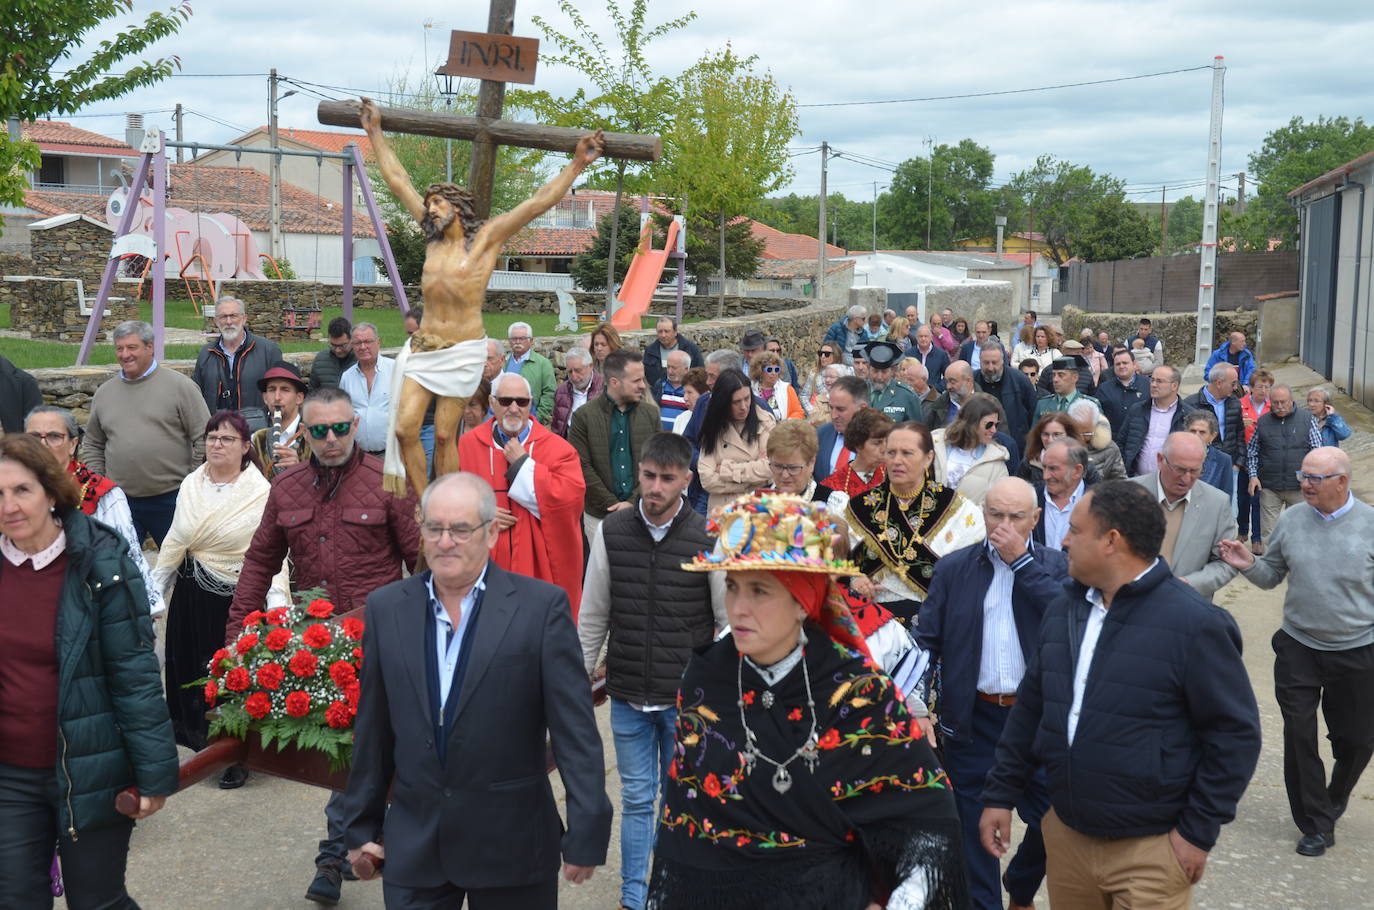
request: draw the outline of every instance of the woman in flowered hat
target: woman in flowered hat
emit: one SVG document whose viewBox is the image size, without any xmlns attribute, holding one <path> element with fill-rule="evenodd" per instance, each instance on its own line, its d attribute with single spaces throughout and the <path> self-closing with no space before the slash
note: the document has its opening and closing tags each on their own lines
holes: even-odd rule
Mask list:
<svg viewBox="0 0 1374 910">
<path fill-rule="evenodd" d="M 854 576 L 858 569 L 832 552 L 835 530 L 823 506 L 794 497 L 766 494 L 741 498 L 726 509 L 719 521 L 722 548 L 683 566 L 691 571 L 726 571 L 730 634 L 698 652 L 686 669 L 680 689 L 675 747 L 666 785 L 647 907 L 657 910 L 871 910 L 878 907 L 963 908 L 967 902 L 957 814 L 948 779 L 890 678 L 872 662 L 865 639 L 833 577 Z"/>
</svg>

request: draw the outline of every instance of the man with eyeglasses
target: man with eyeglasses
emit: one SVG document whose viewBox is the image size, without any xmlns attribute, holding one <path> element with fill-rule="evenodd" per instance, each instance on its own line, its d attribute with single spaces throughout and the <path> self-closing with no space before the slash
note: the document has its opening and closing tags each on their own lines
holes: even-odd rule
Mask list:
<svg viewBox="0 0 1374 910">
<path fill-rule="evenodd" d="M 1041 621 L 1049 605 L 1061 594 L 1068 573 L 1066 556 L 1031 539 L 1042 510 L 1036 507 L 1036 492 L 1026 481 L 1015 477 L 997 480 L 987 493 L 982 506 L 987 533 L 984 541 L 950 552 L 939 560 L 919 614 L 917 643 L 940 668 L 939 724 L 944 734 L 945 767 L 954 786 L 962 826 L 970 896 L 978 910 L 1001 910 L 1004 883 L 1014 910 L 1031 907 L 1045 873 L 1045 850 L 1039 822 L 1050 804 L 1044 772 L 1033 775 L 1016 806 L 1028 828 L 1003 877 L 997 859 L 982 849 L 979 833 L 984 782 L 993 762 L 996 746 L 1017 698 L 1017 690 L 1038 640 Z"/>
<path fill-rule="evenodd" d="M 867 314 L 867 309 L 862 305 L 857 304 L 850 307 L 842 317 L 829 327 L 823 339 L 824 343 L 833 343 L 841 353 L 844 363 L 853 366 L 851 351 L 861 344 L 863 327 Z"/>
<path fill-rule="evenodd" d="M 247 551 L 226 624 L 226 644 L 235 640 L 248 613 L 263 608 L 271 582 L 290 552 L 294 591 L 322 588 L 340 613 L 362 607 L 371 591 L 402 578 L 402 566 L 413 572 L 420 551 L 415 496 L 397 497 L 382 489 L 382 461 L 364 452 L 356 440 L 358 421 L 349 393 L 339 388 L 319 388 L 305 397 L 301 416 L 311 452 L 309 461 L 286 470 L 274 479 L 260 522 Z M 336 793 L 326 805 L 327 837 L 320 842 L 315 877 L 306 893 L 309 900 L 331 904 L 339 900 L 345 854 L 340 798 Z"/>
<path fill-rule="evenodd" d="M 268 369 L 283 359 L 280 346 L 274 341 L 256 336 L 248 331 L 244 302 L 232 296 L 221 296 L 215 306 L 215 321 L 220 333 L 218 340 L 207 343 L 199 352 L 191 378 L 200 389 L 211 414 L 221 410 L 241 411 L 251 430 L 260 429 L 270 423 L 258 384 Z"/>
<path fill-rule="evenodd" d="M 1156 469 L 1156 456 L 1170 433 L 1186 430 L 1186 410 L 1178 394 L 1180 372 L 1174 367 L 1161 364 L 1149 376 L 1150 397 L 1129 407 L 1122 423 L 1122 441 L 1120 446 L 1127 471 L 1132 476 L 1149 473 Z"/>
<path fill-rule="evenodd" d="M 519 373 L 502 373 L 494 385 L 491 402 L 495 416 L 459 437 L 458 454 L 463 470 L 482 478 L 495 492 L 497 540 L 491 551 L 491 559 L 505 570 L 540 579 L 561 587 L 566 593 L 576 621 L 581 600 L 583 560 L 579 523 L 584 507 L 586 486 L 577 452 L 566 440 L 532 419 L 533 398 L 528 381 Z"/>
<path fill-rule="evenodd" d="M 1200 482 L 1208 449 L 1197 435 L 1184 431 L 1169 434 L 1157 457 L 1157 471 L 1131 478 L 1157 498 L 1165 519 L 1165 532 L 1160 551 L 1175 576 L 1209 599 L 1237 574 L 1222 558 L 1221 542 L 1237 537 L 1236 519 L 1232 516 L 1230 498 L 1217 487 Z"/>
<path fill-rule="evenodd" d="M 1310 411 L 1296 408 L 1292 388 L 1286 385 L 1275 385 L 1270 394 L 1270 409 L 1255 423 L 1255 430 L 1244 451 L 1249 474 L 1249 494 L 1259 498 L 1261 511 L 1261 543 L 1253 548 L 1258 555 L 1264 553 L 1270 535 L 1282 512 L 1290 506 L 1300 504 L 1305 497 L 1301 486 L 1294 477 L 1307 453 L 1323 446 L 1321 433 Z"/>
<path fill-rule="evenodd" d="M 1296 474 L 1305 504 L 1284 511 L 1278 518 L 1264 556 L 1256 558 L 1241 541 L 1223 541 L 1222 556 L 1256 586 L 1270 590 L 1287 578 L 1282 621 L 1273 638 L 1275 694 L 1283 717 L 1284 775 L 1292 816 L 1302 835 L 1295 851 L 1304 856 L 1319 856 L 1335 843 L 1334 828 L 1374 750 L 1374 710 L 1369 709 L 1374 684 L 1374 560 L 1374 509 L 1351 493 L 1352 463 L 1338 447 L 1319 447 L 1305 455 Z M 1321 708 L 1334 761 L 1329 780 L 1318 746 L 1317 709 Z"/>
<path fill-rule="evenodd" d="M 611 833 L 612 807 L 606 795 L 603 751 L 568 603 L 560 588 L 504 570 L 489 556 L 497 541 L 495 496 L 481 479 L 463 471 L 438 477 L 423 495 L 421 524 L 430 569 L 376 591 L 368 598 L 362 675 L 352 764 L 341 812 L 350 865 L 366 854 L 375 862 L 385 859 L 383 893 L 388 907 L 553 909 L 558 906 L 559 868 L 568 883 L 586 882 L 604 862 Z M 546 773 L 546 741 L 551 749 L 566 796 L 563 818 Z"/>
<path fill-rule="evenodd" d="M 611 701 L 610 718 L 621 785 L 621 908 L 643 910 L 656 827 L 655 808 L 662 792 L 674 746 L 677 690 L 681 676 L 694 650 L 712 642 L 716 630 L 728 625 L 724 609 L 725 573 L 686 572 L 681 566 L 716 545 L 705 518 L 693 510 L 684 497 L 691 479 L 692 446 L 684 437 L 661 431 L 646 440 L 638 466 L 638 494 L 634 506 L 608 515 L 591 539 L 583 607 L 578 623 L 585 672 L 593 677 L 605 644 L 606 688 Z"/>
<path fill-rule="evenodd" d="M 380 458 L 385 456 L 389 435 L 392 407 L 392 392 L 395 363 L 391 358 L 380 356 L 380 342 L 379 331 L 375 325 L 363 321 L 353 328 L 353 346 L 357 362 L 342 374 L 339 387 L 350 396 L 358 422 L 356 442 L 367 454 Z M 416 440 L 418 445 L 419 436 L 417 427 Z"/>
<path fill-rule="evenodd" d="M 337 387 L 342 373 L 357 362 L 353 352 L 352 339 L 352 326 L 349 320 L 343 317 L 334 317 L 327 326 L 328 347 L 316 353 L 313 360 L 309 378 L 309 391 L 324 387 Z"/>
<path fill-rule="evenodd" d="M 536 404 L 537 419 L 547 427 L 552 419 L 555 393 L 557 384 L 552 363 L 547 357 L 532 349 L 533 335 L 531 326 L 524 322 L 513 322 L 508 329 L 508 341 L 510 352 L 502 372 L 520 374 L 526 379 L 531 389 L 531 394 Z"/>
</svg>

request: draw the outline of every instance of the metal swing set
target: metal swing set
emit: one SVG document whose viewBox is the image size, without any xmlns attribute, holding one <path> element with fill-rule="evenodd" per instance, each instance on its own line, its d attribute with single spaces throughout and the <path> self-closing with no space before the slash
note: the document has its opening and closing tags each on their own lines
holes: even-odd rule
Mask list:
<svg viewBox="0 0 1374 910">
<path fill-rule="evenodd" d="M 233 152 L 238 160 L 244 153 L 315 158 L 321 169 L 316 181 L 318 198 L 324 158 L 339 160 L 343 166 L 342 241 L 342 302 L 344 318 L 353 319 L 353 182 L 356 178 L 377 240 L 397 304 L 403 314 L 410 309 L 358 144 L 350 142 L 342 152 L 306 151 L 273 147 L 266 148 L 169 141 L 161 130 L 149 129 L 140 148 L 142 153 L 117 228 L 75 364 L 85 366 L 100 330 L 101 322 L 120 263 L 131 254 L 145 255 L 150 261 L 139 283 L 150 276 L 155 358 L 164 359 L 165 337 L 166 269 L 169 250 L 179 247 L 179 238 L 174 236 L 169 249 L 167 234 L 168 148 L 192 149 L 193 158 L 200 150 Z M 181 256 L 180 278 L 196 278 L 198 285 L 187 282 L 194 303 L 206 298 L 213 302 L 219 292 L 203 256 L 196 250 L 202 238 L 198 237 L 190 256 Z M 132 233 L 139 195 L 152 175 L 153 235 L 150 242 Z M 281 275 L 275 260 L 264 254 L 263 258 Z M 208 292 L 199 283 L 202 279 L 210 282 Z M 318 260 L 319 232 L 315 239 Z"/>
</svg>

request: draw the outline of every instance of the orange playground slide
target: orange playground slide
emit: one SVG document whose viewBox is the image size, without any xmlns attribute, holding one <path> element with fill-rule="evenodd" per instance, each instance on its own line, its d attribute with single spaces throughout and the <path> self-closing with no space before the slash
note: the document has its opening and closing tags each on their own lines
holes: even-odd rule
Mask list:
<svg viewBox="0 0 1374 910">
<path fill-rule="evenodd" d="M 647 313 L 652 296 L 659 282 L 669 254 L 675 248 L 679 226 L 677 219 L 670 222 L 664 249 L 660 250 L 651 248 L 652 221 L 646 220 L 642 229 L 636 253 L 616 299 L 618 306 L 611 318 L 611 324 L 619 331 L 640 329 L 642 316 Z"/>
</svg>

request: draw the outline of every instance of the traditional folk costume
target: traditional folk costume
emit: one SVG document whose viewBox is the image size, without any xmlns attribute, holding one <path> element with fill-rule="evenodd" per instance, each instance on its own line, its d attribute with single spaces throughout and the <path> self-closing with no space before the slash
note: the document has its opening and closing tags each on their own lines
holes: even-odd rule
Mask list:
<svg viewBox="0 0 1374 910">
<path fill-rule="evenodd" d="M 850 499 L 880 484 L 886 477 L 885 466 L 881 464 L 867 477 L 854 469 L 852 460 L 841 465 L 823 481 L 822 485 L 832 490 L 827 499 L 827 505 L 834 514 L 842 514 Z"/>
<path fill-rule="evenodd" d="M 271 487 L 259 471 L 246 467 L 232 483 L 213 483 L 204 464 L 194 470 L 180 485 L 173 522 L 159 552 L 153 579 L 169 604 L 166 638 L 166 696 L 177 743 L 195 749 L 205 748 L 208 723 L 205 718 L 206 706 L 199 688 L 184 688 L 184 684 L 205 677 L 210 657 L 224 644 L 228 613 L 246 552 L 261 519 Z M 285 605 L 290 594 L 284 570 L 274 577 L 268 606 Z"/>
<path fill-rule="evenodd" d="M 985 539 L 985 529 L 981 509 L 950 487 L 927 480 L 912 499 L 896 497 L 886 481 L 850 500 L 844 513 L 860 570 L 876 585 L 875 600 L 906 621 L 913 620 L 924 597 L 939 556 Z"/>
<path fill-rule="evenodd" d="M 720 520 L 725 549 L 683 566 L 692 570 L 771 570 L 808 614 L 796 649 L 775 664 L 762 667 L 737 652 L 732 635 L 698 651 L 685 671 L 678 699 L 677 737 L 667 780 L 647 907 L 654 910 L 862 910 L 875 900 L 890 908 L 950 910 L 967 906 L 958 817 L 947 777 L 907 710 L 892 680 L 871 660 L 864 637 L 831 575 L 858 575 L 854 565 L 831 558 L 826 511 L 793 497 L 772 495 L 739 500 Z"/>
<path fill-rule="evenodd" d="M 82 512 L 116 531 L 128 543 L 130 556 L 143 578 L 150 604 L 150 612 L 155 615 L 163 611 L 165 604 L 160 589 L 153 583 L 153 572 L 145 557 L 140 536 L 134 526 L 126 495 L 111 479 L 93 471 L 82 462 L 70 460 L 67 469 L 79 491 L 78 506 Z"/>
<path fill-rule="evenodd" d="M 510 510 L 517 517 L 515 526 L 501 531 L 491 557 L 501 568 L 556 584 L 567 593 L 575 622 L 580 604 L 583 569 L 581 522 L 586 487 L 579 457 L 572 445 L 535 421 L 529 421 L 521 440 L 529 456 L 509 465 L 503 450 L 508 438 L 493 419 L 462 435 L 457 443 L 461 469 L 484 478 L 495 492 L 498 507 Z"/>
</svg>

